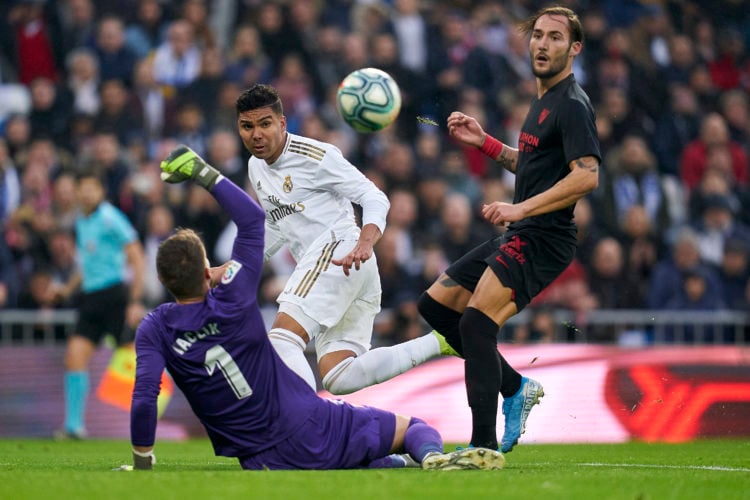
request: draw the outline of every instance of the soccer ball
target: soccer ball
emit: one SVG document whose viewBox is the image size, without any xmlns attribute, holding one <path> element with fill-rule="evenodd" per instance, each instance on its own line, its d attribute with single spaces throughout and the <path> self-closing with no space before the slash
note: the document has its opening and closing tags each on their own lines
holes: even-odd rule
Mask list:
<svg viewBox="0 0 750 500">
<path fill-rule="evenodd" d="M 376 68 L 363 68 L 354 71 L 345 77 L 339 85 L 337 95 L 337 104 L 339 113 L 346 122 L 358 132 L 369 133 L 378 131 L 390 125 L 398 116 L 401 105 L 401 97 L 400 90 L 394 79 L 388 73 Z"/>
</svg>

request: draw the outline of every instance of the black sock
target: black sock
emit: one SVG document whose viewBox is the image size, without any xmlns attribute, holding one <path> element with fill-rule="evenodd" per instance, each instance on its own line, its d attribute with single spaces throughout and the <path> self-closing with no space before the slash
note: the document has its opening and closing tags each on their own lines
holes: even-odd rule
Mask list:
<svg viewBox="0 0 750 500">
<path fill-rule="evenodd" d="M 501 395 L 505 398 L 511 397 L 517 393 L 520 388 L 522 376 L 509 364 L 501 354 L 499 354 L 502 372 L 502 382 L 500 391 Z"/>
<path fill-rule="evenodd" d="M 420 314 L 429 325 L 443 336 L 451 347 L 463 357 L 463 349 L 459 329 L 459 322 L 461 318 L 461 313 L 455 311 L 434 300 L 427 292 L 423 292 L 420 297 L 417 304 Z"/>
<path fill-rule="evenodd" d="M 498 398 L 502 380 L 502 373 L 500 357 L 497 348 L 498 325 L 489 317 L 475 308 L 467 307 L 459 323 L 464 352 L 465 366 L 465 379 L 468 402 L 472 412 L 472 431 L 471 444 L 476 447 L 484 447 L 497 450 L 497 437 L 496 433 Z"/>
</svg>

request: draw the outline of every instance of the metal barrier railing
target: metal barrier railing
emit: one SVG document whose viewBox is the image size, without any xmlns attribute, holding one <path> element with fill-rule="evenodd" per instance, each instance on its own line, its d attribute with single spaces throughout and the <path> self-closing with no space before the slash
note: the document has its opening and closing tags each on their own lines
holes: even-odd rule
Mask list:
<svg viewBox="0 0 750 500">
<path fill-rule="evenodd" d="M 555 341 L 580 343 L 601 342 L 615 342 L 628 345 L 657 344 L 750 344 L 750 312 L 738 311 L 661 311 L 639 310 L 594 310 L 583 313 L 576 313 L 565 310 L 556 309 L 551 311 L 556 326 Z M 63 342 L 66 336 L 74 331 L 78 312 L 73 309 L 49 310 L 22 310 L 8 309 L 0 311 L 0 346 L 17 345 L 50 345 Z M 527 309 L 512 318 L 504 327 L 503 341 L 510 341 L 509 330 L 530 321 L 533 311 Z"/>
</svg>

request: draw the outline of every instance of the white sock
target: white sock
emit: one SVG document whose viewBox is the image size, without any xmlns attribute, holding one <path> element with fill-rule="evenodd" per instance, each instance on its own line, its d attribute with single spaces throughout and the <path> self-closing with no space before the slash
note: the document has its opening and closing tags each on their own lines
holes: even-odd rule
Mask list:
<svg viewBox="0 0 750 500">
<path fill-rule="evenodd" d="M 334 395 L 348 394 L 369 386 L 386 381 L 428 360 L 440 355 L 440 347 L 437 338 L 430 333 L 421 337 L 393 346 L 378 348 L 369 351 L 355 358 L 348 358 L 337 365 L 323 379 L 323 387 Z"/>
<path fill-rule="evenodd" d="M 289 330 L 278 328 L 273 328 L 268 335 L 271 342 L 277 353 L 288 367 L 300 376 L 313 390 L 317 390 L 315 377 L 311 367 L 306 358 L 304 352 L 306 345 L 302 338 Z"/>
</svg>

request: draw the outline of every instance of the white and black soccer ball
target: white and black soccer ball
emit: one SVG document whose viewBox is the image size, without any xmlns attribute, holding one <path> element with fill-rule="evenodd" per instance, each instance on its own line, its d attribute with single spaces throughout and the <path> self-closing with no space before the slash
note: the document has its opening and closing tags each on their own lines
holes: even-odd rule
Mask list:
<svg viewBox="0 0 750 500">
<path fill-rule="evenodd" d="M 358 132 L 369 133 L 379 131 L 390 125 L 398 116 L 401 106 L 401 95 L 399 87 L 395 81 L 388 73 L 376 68 L 369 67 L 356 70 L 345 77 L 341 82 L 338 88 L 337 97 L 338 110 L 343 119 Z"/>
</svg>

